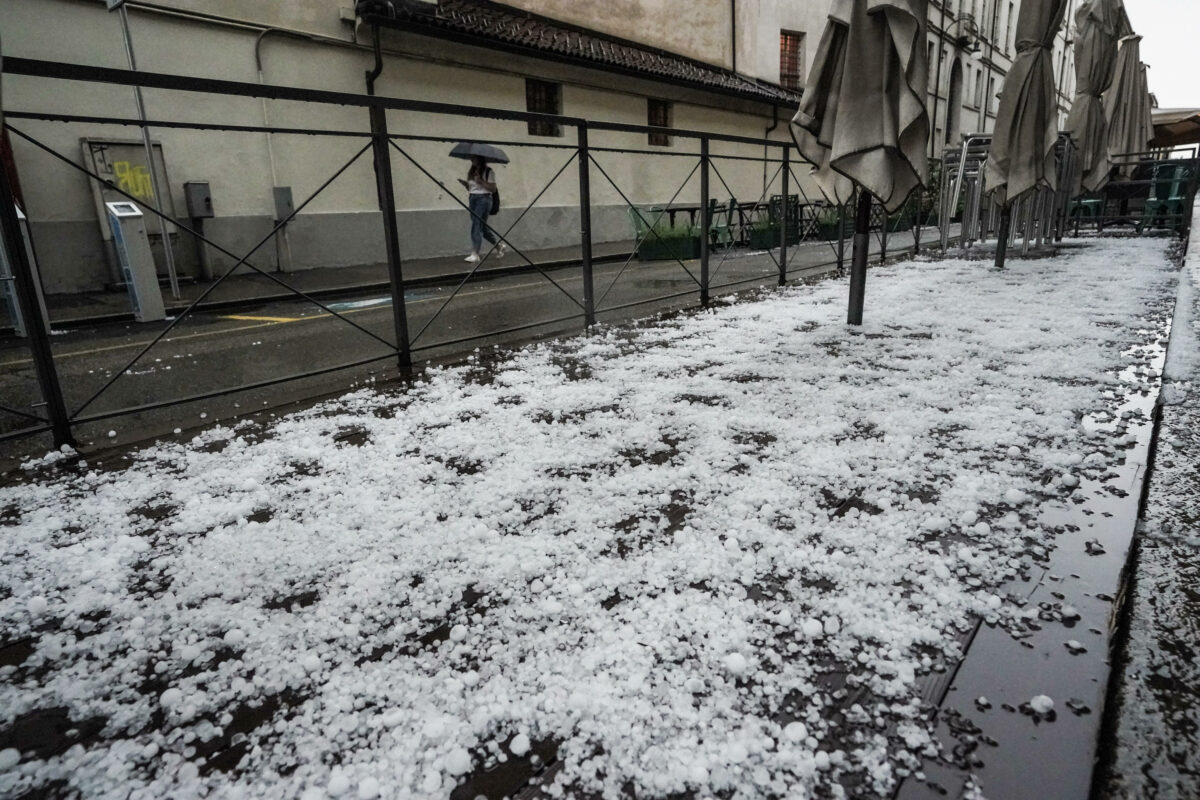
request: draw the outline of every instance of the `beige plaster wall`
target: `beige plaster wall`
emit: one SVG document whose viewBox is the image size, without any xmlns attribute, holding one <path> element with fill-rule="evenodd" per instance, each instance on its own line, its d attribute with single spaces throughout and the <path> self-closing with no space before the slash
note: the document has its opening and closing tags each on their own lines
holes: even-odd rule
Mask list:
<svg viewBox="0 0 1200 800">
<path fill-rule="evenodd" d="M 169 187 L 178 213 L 184 214 L 183 182 L 208 180 L 217 216 L 205 228 L 238 253 L 269 231 L 274 209 L 272 187 L 290 185 L 299 204 L 366 145 L 367 113 L 361 108 L 148 90 L 144 97 L 149 119 L 317 129 L 351 135 L 211 131 L 153 127 L 151 136 L 165 148 Z M 465 164 L 446 155 L 455 139 L 487 139 L 501 141 L 514 163 L 498 170 L 506 205 L 500 223 L 509 226 L 528 203 L 536 206 L 514 233 L 514 242 L 541 247 L 578 237 L 578 165 L 573 161 L 576 132 L 568 127 L 558 139 L 530 136 L 524 123 L 392 111 L 387 114 L 391 133 L 445 141 L 396 141 L 421 167 L 392 151 L 393 169 L 406 257 L 460 252 L 465 245 L 465 214 L 456 201 Z M 457 46 L 450 61 L 444 42 L 388 32 L 385 69 L 376 87 L 380 95 L 463 104 L 478 108 L 523 110 L 527 75 L 562 82 L 564 114 L 611 122 L 646 124 L 646 96 L 672 100 L 676 127 L 759 137 L 771 122 L 768 107 L 639 79 Z M 16 136 L 14 150 L 31 218 L 45 245 L 38 248 L 49 291 L 94 289 L 108 279 L 89 179 Z M 649 148 L 645 135 L 592 131 L 593 148 L 620 147 L 649 151 L 630 155 L 597 151 L 592 180 L 596 241 L 631 238 L 623 198 L 639 203 L 666 203 L 682 187 L 676 202 L 695 202 L 699 196 L 695 140 L 679 138 L 668 148 Z M 7 55 L 125 68 L 126 62 L 118 16 L 105 11 L 103 4 L 64 0 L 1 0 L 0 15 Z M 259 30 L 131 9 L 130 22 L 140 70 L 253 82 L 259 81 L 254 52 Z M 367 151 L 305 208 L 295 227 L 306 246 L 294 248 L 298 267 L 369 261 L 379 258 L 377 199 L 371 157 Z M 367 50 L 349 46 L 350 26 L 338 21 L 336 4 L 321 3 L 320 13 L 301 14 L 299 22 L 342 35 L 344 44 L 271 35 L 261 41 L 263 82 L 360 93 L 373 58 Z M 3 98 L 7 110 L 136 118 L 133 90 L 101 84 L 64 82 L 5 75 Z M 136 126 L 12 120 L 13 125 L 76 164 L 80 162 L 80 138 L 138 139 Z M 713 197 L 757 197 L 764 191 L 761 161 L 714 161 L 731 191 L 713 177 Z M 176 5 L 282 23 L 276 4 L 242 2 L 192 3 L 177 0 Z M 762 158 L 762 147 L 714 144 L 714 154 Z M 218 270 L 228 258 L 213 256 Z M 773 135 L 787 136 L 782 124 Z"/>
<path fill-rule="evenodd" d="M 818 2 L 795 2 L 788 0 L 758 0 L 754 2 L 739 0 L 737 5 L 738 71 L 777 84 L 780 79 L 779 37 L 782 30 L 805 33 L 804 54 L 805 61 L 804 76 L 808 75 L 824 28 L 830 3 L 826 0 Z"/>
<path fill-rule="evenodd" d="M 732 54 L 730 0 L 605 0 L 601 2 L 581 2 L 577 0 L 509 0 L 508 4 L 539 14 L 666 50 L 708 63 L 730 68 Z"/>
</svg>

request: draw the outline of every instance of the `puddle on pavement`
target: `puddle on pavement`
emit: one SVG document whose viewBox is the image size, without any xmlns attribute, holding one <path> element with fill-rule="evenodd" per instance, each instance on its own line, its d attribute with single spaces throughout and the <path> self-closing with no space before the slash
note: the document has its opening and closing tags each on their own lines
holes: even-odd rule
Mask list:
<svg viewBox="0 0 1200 800">
<path fill-rule="evenodd" d="M 904 781 L 895 795 L 900 800 L 959 795 L 970 772 L 977 775 L 988 797 L 1025 797 L 1030 786 L 1038 786 L 1039 797 L 1078 798 L 1088 797 L 1109 675 L 1109 640 L 1117 609 L 1109 592 L 1119 591 L 1138 510 L 1138 495 L 1145 468 L 1140 459 L 1149 447 L 1153 401 L 1144 366 L 1161 364 L 1165 351 L 1165 338 L 1152 343 L 1136 346 L 1141 364 L 1122 371 L 1122 395 L 1115 406 L 1080 419 L 1083 429 L 1104 436 L 1098 443 L 1130 454 L 1102 474 L 1084 477 L 1068 496 L 1042 504 L 1037 523 L 1055 536 L 1051 547 L 1027 549 L 1024 560 L 1033 567 L 1000 587 L 1000 593 L 1023 601 L 1030 614 L 1014 626 L 981 625 L 934 715 L 945 754 L 922 765 L 928 781 Z M 1040 694 L 1053 699 L 1050 711 L 1036 711 L 1029 701 Z M 995 747 L 975 747 L 981 733 L 999 744 Z M 970 753 L 977 761 L 956 761 L 956 756 Z M 976 703 L 981 696 L 989 698 L 986 707 Z M 1127 437 L 1123 445 L 1112 438 Z"/>
</svg>

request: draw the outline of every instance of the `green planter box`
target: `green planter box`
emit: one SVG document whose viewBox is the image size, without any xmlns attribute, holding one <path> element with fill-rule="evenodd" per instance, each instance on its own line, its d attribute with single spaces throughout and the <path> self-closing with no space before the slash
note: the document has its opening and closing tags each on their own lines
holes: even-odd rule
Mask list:
<svg viewBox="0 0 1200 800">
<path fill-rule="evenodd" d="M 841 236 L 839 234 L 839 226 L 837 222 L 819 222 L 817 228 L 819 238 L 826 241 L 835 241 L 841 238 L 849 238 L 853 233 L 852 222 L 847 220 Z"/>
<path fill-rule="evenodd" d="M 672 260 L 685 260 L 699 258 L 701 245 L 699 237 L 694 235 L 682 236 L 669 236 L 657 237 L 652 235 L 638 245 L 637 252 L 638 260 L 649 261 Z"/>
<path fill-rule="evenodd" d="M 778 247 L 780 236 L 778 228 L 766 228 L 756 229 L 752 228 L 749 233 L 749 248 L 759 250 L 766 250 Z"/>
</svg>

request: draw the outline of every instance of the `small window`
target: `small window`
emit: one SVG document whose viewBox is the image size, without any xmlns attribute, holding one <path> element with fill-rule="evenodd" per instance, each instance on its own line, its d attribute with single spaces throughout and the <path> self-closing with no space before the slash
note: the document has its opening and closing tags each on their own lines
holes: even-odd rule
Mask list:
<svg viewBox="0 0 1200 800">
<path fill-rule="evenodd" d="M 669 101 L 653 99 L 647 99 L 647 124 L 652 127 L 671 128 L 671 111 L 672 107 Z M 651 132 L 647 135 L 649 144 L 655 146 L 671 146 L 671 138 L 668 133 Z"/>
<path fill-rule="evenodd" d="M 788 89 L 799 90 L 804 89 L 804 66 L 805 62 L 804 45 L 805 36 L 804 32 L 780 31 L 780 85 Z"/>
<path fill-rule="evenodd" d="M 561 85 L 557 83 L 530 79 L 526 79 L 526 110 L 530 112 L 560 115 L 562 111 L 561 96 Z M 562 136 L 561 126 L 556 123 L 548 121 L 536 120 L 528 122 L 528 134 L 536 136 Z"/>
</svg>

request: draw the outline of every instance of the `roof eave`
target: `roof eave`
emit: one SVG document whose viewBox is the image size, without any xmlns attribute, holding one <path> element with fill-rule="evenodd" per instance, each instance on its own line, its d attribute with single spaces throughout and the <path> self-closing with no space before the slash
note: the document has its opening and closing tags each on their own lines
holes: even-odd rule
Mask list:
<svg viewBox="0 0 1200 800">
<path fill-rule="evenodd" d="M 490 37 L 462 32 L 424 23 L 415 18 L 402 19 L 369 14 L 360 18 L 364 23 L 429 37 L 527 57 L 658 82 L 702 92 L 721 95 L 778 107 L 789 107 L 798 103 L 800 93 L 796 93 L 795 99 L 783 97 L 773 97 L 765 92 L 758 93 L 697 81 L 691 81 L 645 70 L 634 69 L 563 53 L 534 48 Z M 755 79 L 739 76 L 742 80 L 751 81 Z M 788 91 L 779 86 L 779 91 Z"/>
</svg>

